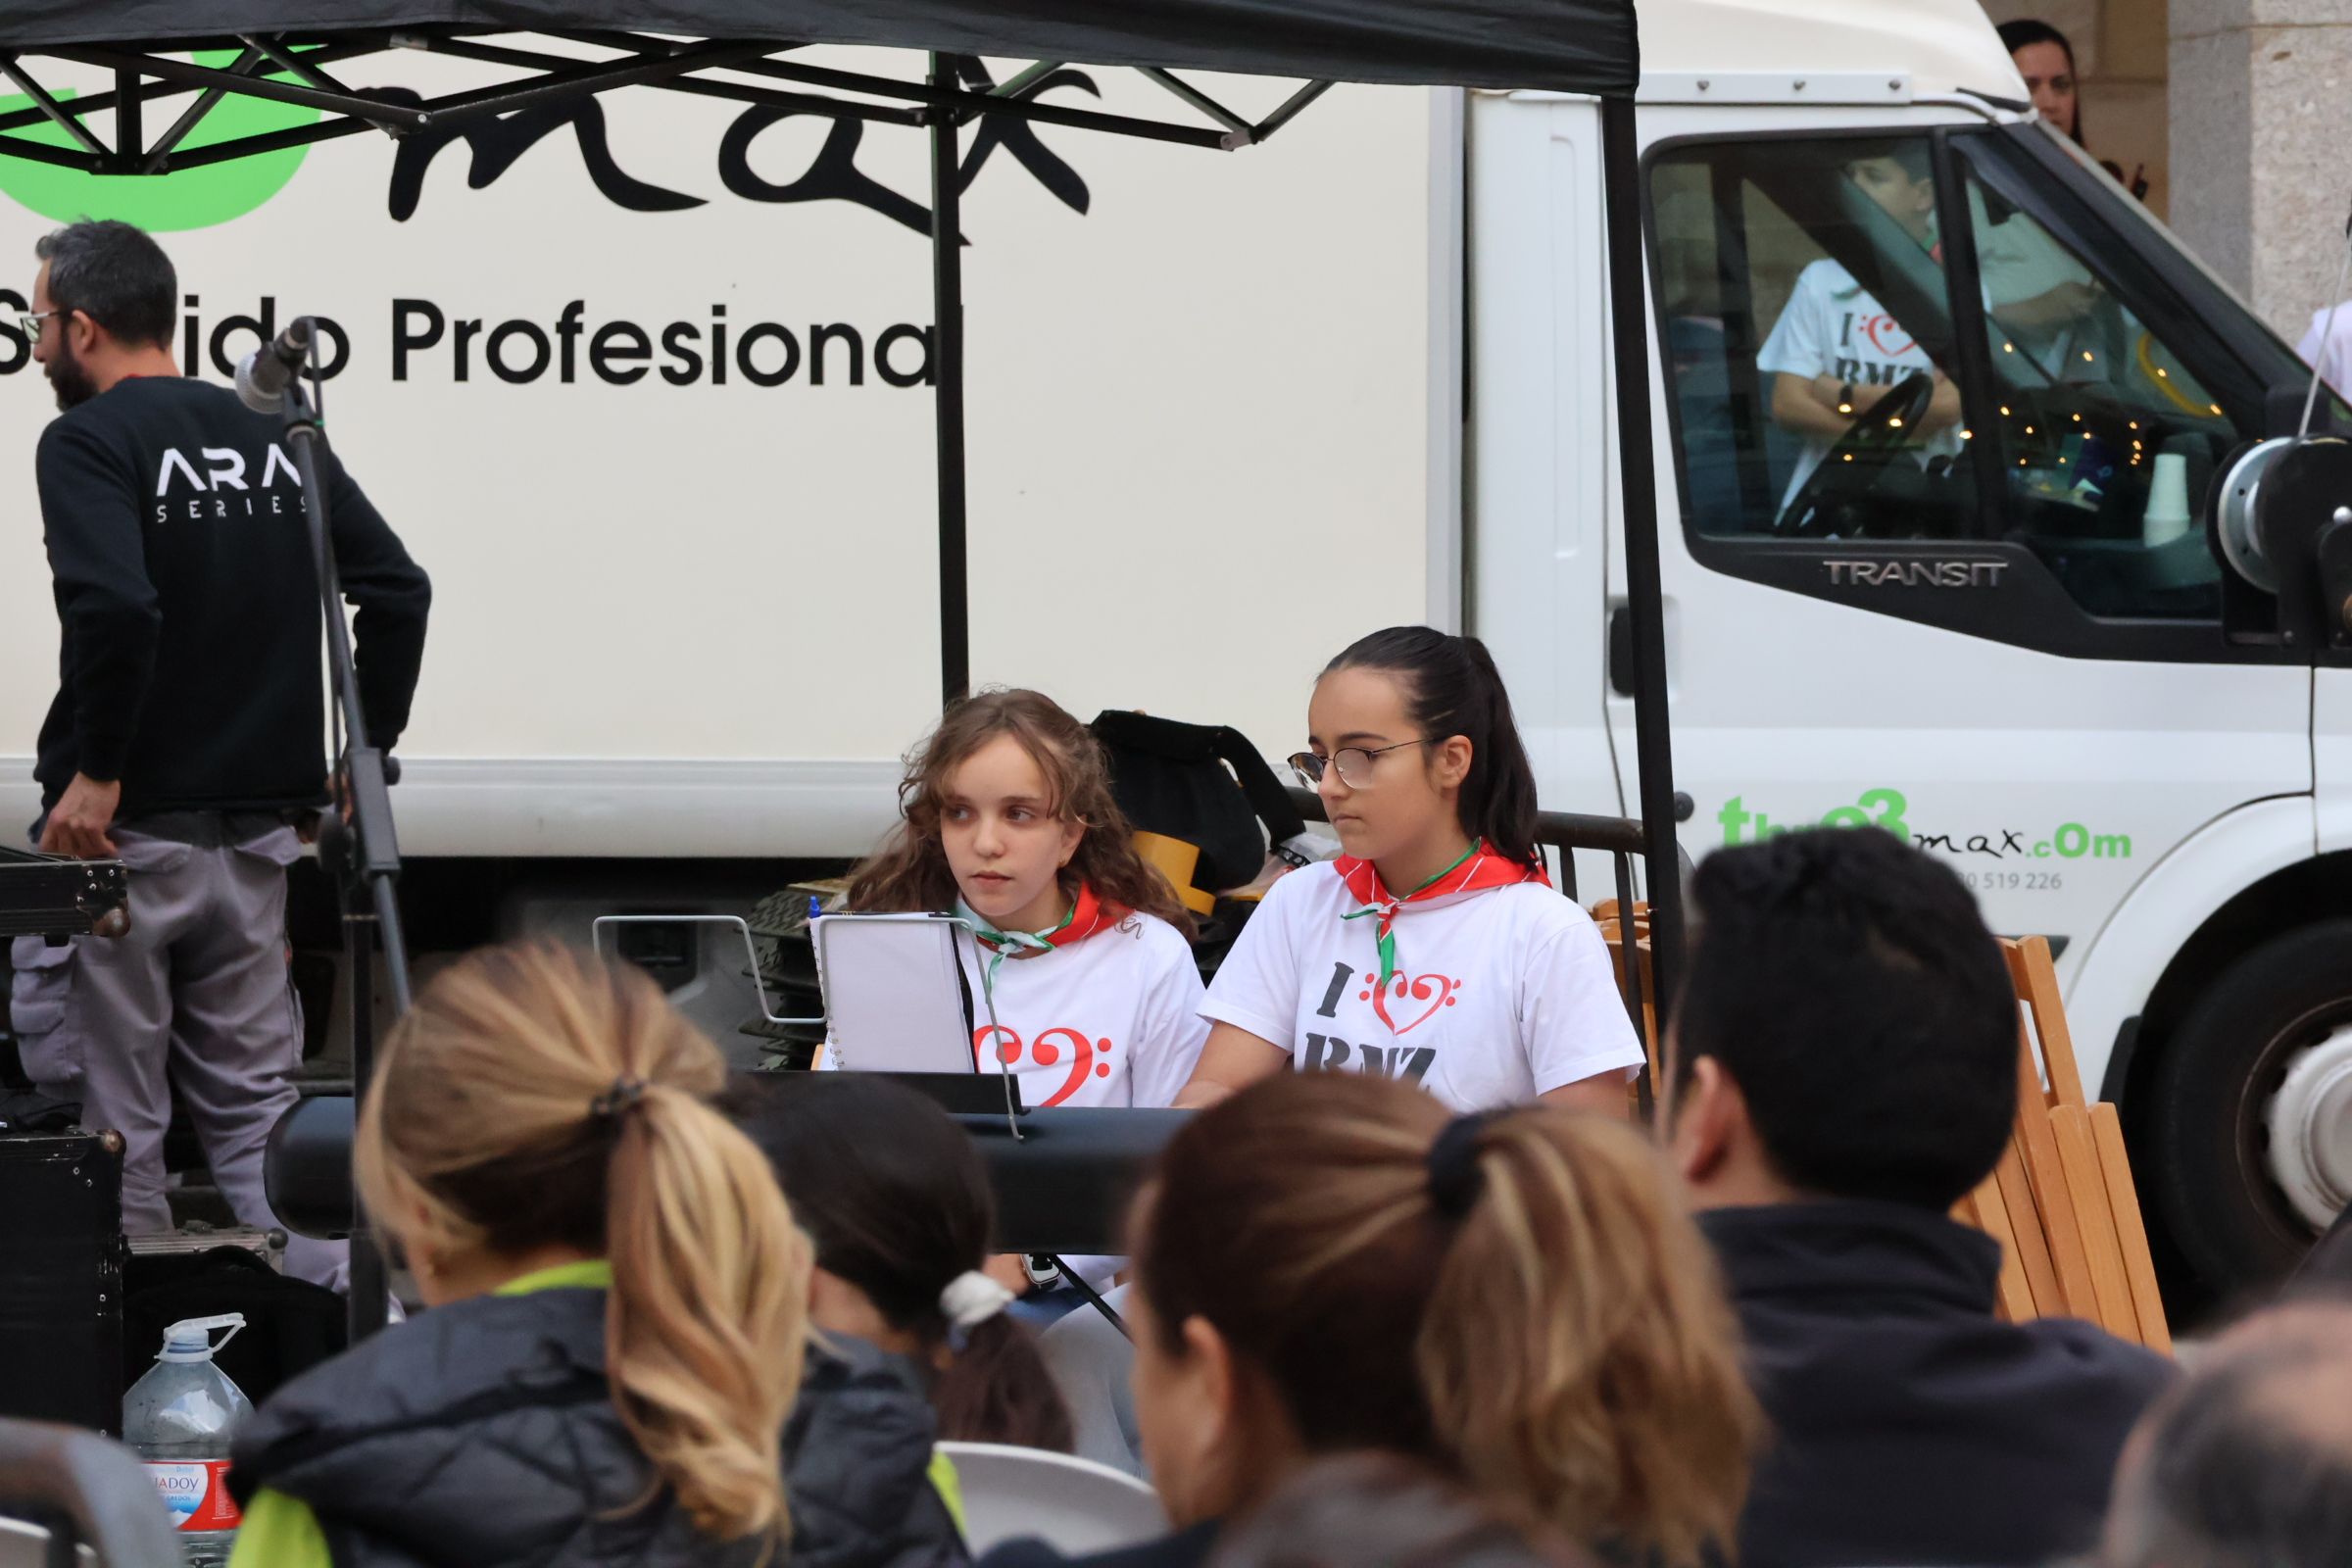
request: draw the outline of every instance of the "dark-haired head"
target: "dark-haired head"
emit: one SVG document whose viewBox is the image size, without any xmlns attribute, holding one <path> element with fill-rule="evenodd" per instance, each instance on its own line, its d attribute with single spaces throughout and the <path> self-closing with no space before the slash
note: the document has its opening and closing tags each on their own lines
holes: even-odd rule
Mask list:
<svg viewBox="0 0 2352 1568">
<path fill-rule="evenodd" d="M 168 352 L 179 302 L 173 265 L 150 235 L 127 222 L 84 220 L 41 236 L 33 246 L 41 265 L 32 290 L 33 312 L 39 317 L 31 346 L 55 391 L 60 409 L 71 409 L 107 389 L 127 368 L 121 363 L 125 354 Z"/>
<path fill-rule="evenodd" d="M 1711 1543 L 1733 1539 L 1755 1417 L 1709 1252 L 1679 1206 L 1656 1152 L 1628 1125 L 1556 1107 L 1521 1107 L 1448 1131 L 1447 1108 L 1410 1086 L 1359 1075 L 1282 1073 L 1201 1111 L 1171 1140 L 1138 1202 L 1132 1231 L 1137 1414 L 1155 1483 L 1179 1522 L 1242 1515 L 1308 1458 L 1369 1448 L 1404 1454 L 1540 1518 L 1579 1543 L 1607 1539 L 1662 1568 L 1696 1560 Z"/>
<path fill-rule="evenodd" d="M 843 1072 L 738 1081 L 728 1106 L 769 1161 L 798 1220 L 814 1244 L 818 1277 L 811 1317 L 822 1330 L 858 1336 L 904 1353 L 934 1372 L 931 1390 L 943 1439 L 1068 1450 L 1071 1420 L 1024 1327 L 1001 1310 L 966 1325 L 951 1321 L 949 1288 L 986 1265 L 995 1223 L 994 1203 L 985 1169 L 968 1136 L 926 1098 L 874 1075 Z"/>
<path fill-rule="evenodd" d="M 2352 1302 L 2316 1298 L 2256 1314 L 2207 1346 L 2184 1377 L 2151 1407 L 2121 1457 L 2100 1562 L 2103 1568 L 2322 1568 L 2343 1563 L 2352 1535 Z"/>
<path fill-rule="evenodd" d="M 1310 745 L 1317 756 L 1387 751 L 1359 768 L 1365 777 L 1348 781 L 1326 765 L 1321 786 L 1343 844 L 1361 858 L 1382 861 L 1443 804 L 1461 835 L 1485 841 L 1490 852 L 1516 862 L 1536 863 L 1537 786 L 1501 676 L 1483 642 L 1422 626 L 1396 626 L 1364 636 L 1331 661 L 1319 678 L 1310 711 Z"/>
<path fill-rule="evenodd" d="M 2068 35 L 2047 23 L 2033 19 L 2023 19 L 2001 24 L 1996 29 L 2003 48 L 2008 52 L 2026 82 L 2036 111 L 2058 131 L 2079 143 L 2083 141 L 2075 52 Z"/>
<path fill-rule="evenodd" d="M 1991 1172 L 2009 1136 L 2017 1105 L 2019 1023 L 2013 981 L 1971 893 L 1951 869 L 1878 828 L 1826 828 L 1781 834 L 1757 845 L 1720 850 L 1700 862 L 1690 886 L 1694 935 L 1669 1041 L 1672 1131 L 1679 1162 L 1701 1201 L 1765 1200 L 1764 1186 L 1807 1196 L 1890 1199 L 1943 1211 Z"/>
</svg>

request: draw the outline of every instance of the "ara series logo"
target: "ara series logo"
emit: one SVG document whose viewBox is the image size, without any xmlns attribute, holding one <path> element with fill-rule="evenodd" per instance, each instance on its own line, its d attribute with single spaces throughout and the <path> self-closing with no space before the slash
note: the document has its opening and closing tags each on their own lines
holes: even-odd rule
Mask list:
<svg viewBox="0 0 2352 1568">
<path fill-rule="evenodd" d="M 709 195 L 657 184 L 627 172 L 599 99 L 590 98 L 403 136 L 395 154 L 385 201 L 390 218 L 405 222 L 419 211 L 428 170 L 449 147 L 463 143 L 469 157 L 466 181 L 474 191 L 488 188 L 542 143 L 567 131 L 599 194 L 624 211 L 652 214 L 706 206 Z M 231 220 L 264 205 L 290 180 L 308 149 L 297 147 L 158 176 L 107 177 L 0 156 L 0 190 L 24 206 L 62 222 L 81 218 L 122 219 L 152 230 L 196 229 Z M 815 155 L 796 177 L 774 180 L 755 170 L 752 158 L 763 135 L 781 123 L 813 112 L 752 104 L 732 122 L 714 150 L 717 186 L 739 199 L 760 203 L 849 202 L 927 235 L 932 216 L 927 202 L 892 187 L 858 167 L 866 125 L 858 120 L 835 119 Z M 1092 198 L 1085 179 L 1024 121 L 986 115 L 960 152 L 957 188 L 966 190 L 1002 152 L 1072 212 L 1087 214 Z M 318 111 L 230 95 L 214 105 L 182 144 L 189 149 L 272 132 L 290 132 L 317 122 Z M 1062 67 L 1020 88 L 1024 98 L 1068 91 L 1101 97 L 1095 79 L 1085 72 Z M 998 84 L 979 58 L 958 56 L 954 65 L 963 86 L 987 94 Z M 426 96 L 407 86 L 377 86 L 367 95 L 413 106 Z M 45 123 L 19 132 L 25 139 L 68 147 L 63 128 Z M 234 63 L 233 51 L 196 54 L 197 62 L 221 69 Z M 0 111 L 31 107 L 29 99 L 0 96 Z"/>
</svg>

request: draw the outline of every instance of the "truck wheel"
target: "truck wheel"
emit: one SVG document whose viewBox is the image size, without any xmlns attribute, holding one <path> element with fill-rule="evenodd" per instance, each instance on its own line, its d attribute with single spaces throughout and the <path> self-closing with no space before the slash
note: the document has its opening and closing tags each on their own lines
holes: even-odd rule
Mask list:
<svg viewBox="0 0 2352 1568">
<path fill-rule="evenodd" d="M 2319 1232 L 2352 1200 L 2352 920 L 2332 920 L 2275 939 L 2230 965 L 2198 999 L 2174 1033 L 2153 1072 L 2154 1105 L 2140 1166 L 2176 1244 L 2207 1282 L 2225 1294 L 2275 1282 L 2294 1266 Z"/>
</svg>

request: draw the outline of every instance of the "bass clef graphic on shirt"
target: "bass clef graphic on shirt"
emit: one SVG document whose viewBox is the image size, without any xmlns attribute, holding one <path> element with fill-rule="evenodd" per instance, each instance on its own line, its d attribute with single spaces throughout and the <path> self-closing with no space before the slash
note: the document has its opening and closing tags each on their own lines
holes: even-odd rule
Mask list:
<svg viewBox="0 0 2352 1568">
<path fill-rule="evenodd" d="M 1115 1051 L 1114 1042 L 1107 1038 L 1097 1041 L 1083 1031 L 1061 1026 L 1047 1028 L 1025 1043 L 1017 1031 L 1002 1024 L 975 1027 L 972 1038 L 976 1069 L 986 1072 L 1007 1067 L 1018 1073 L 1030 1066 L 1050 1068 L 1060 1064 L 1065 1048 L 1070 1054 L 1068 1077 L 1038 1108 L 1051 1108 L 1064 1102 L 1092 1077 L 1108 1078 L 1112 1073 L 1110 1058 Z M 994 1061 L 989 1059 L 990 1035 L 996 1036 Z"/>
</svg>

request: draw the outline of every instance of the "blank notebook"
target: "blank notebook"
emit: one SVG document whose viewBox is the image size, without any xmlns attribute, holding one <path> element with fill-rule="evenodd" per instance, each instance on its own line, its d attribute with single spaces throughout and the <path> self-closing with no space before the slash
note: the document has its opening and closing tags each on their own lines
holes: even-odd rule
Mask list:
<svg viewBox="0 0 2352 1568">
<path fill-rule="evenodd" d="M 823 915 L 810 922 L 829 1034 L 839 1067 L 849 1070 L 903 1073 L 969 1073 L 976 1070 L 963 998 L 964 989 L 956 947 L 958 924 L 946 916 L 916 913 Z"/>
</svg>

